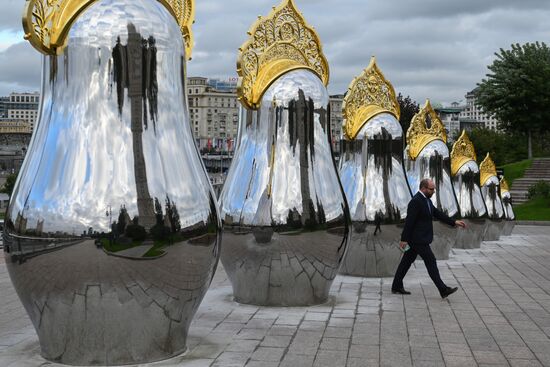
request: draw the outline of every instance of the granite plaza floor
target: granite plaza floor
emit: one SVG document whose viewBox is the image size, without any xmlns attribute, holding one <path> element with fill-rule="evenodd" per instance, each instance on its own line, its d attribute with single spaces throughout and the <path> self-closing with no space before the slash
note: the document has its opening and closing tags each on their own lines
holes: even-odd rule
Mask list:
<svg viewBox="0 0 550 367">
<path fill-rule="evenodd" d="M 458 285 L 461 289 L 447 300 L 442 300 L 427 274 L 422 262 L 417 261 L 405 280 L 405 287 L 413 293 L 409 296 L 391 295 L 391 278 L 361 278 L 338 276 L 333 285 L 329 302 L 323 305 L 304 308 L 271 308 L 242 305 L 232 302 L 231 287 L 221 265 L 190 329 L 187 353 L 167 361 L 151 364 L 147 366 L 246 366 L 250 367 L 371 366 L 510 366 L 515 367 L 550 366 L 550 226 L 517 226 L 513 235 L 494 242 L 485 242 L 480 250 L 453 250 L 450 260 L 438 262 L 442 276 L 448 285 Z M 37 336 L 11 284 L 4 262 L 0 259 L 0 367 L 33 366 L 58 366 L 41 358 Z"/>
</svg>

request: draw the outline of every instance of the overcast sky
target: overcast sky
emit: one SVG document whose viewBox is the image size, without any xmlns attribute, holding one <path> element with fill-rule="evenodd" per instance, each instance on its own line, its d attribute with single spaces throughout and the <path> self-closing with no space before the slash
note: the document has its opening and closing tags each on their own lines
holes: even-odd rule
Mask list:
<svg viewBox="0 0 550 367">
<path fill-rule="evenodd" d="M 381 68 L 396 90 L 421 102 L 427 97 L 433 101 L 446 103 L 463 100 L 466 92 L 474 88 L 483 77 L 499 48 L 510 48 L 510 44 L 540 41 L 550 44 L 550 0 L 302 0 L 295 0 L 298 7 L 320 35 L 331 72 L 330 94 L 344 93 L 351 80 L 367 66 L 371 55 L 375 55 Z M 236 63 L 237 49 L 247 38 L 246 32 L 258 15 L 267 15 L 277 0 L 196 0 L 196 22 L 193 28 L 196 42 L 192 61 L 188 65 L 189 76 L 226 77 L 236 76 Z M 22 40 L 21 17 L 24 0 L 0 0 L 0 95 L 6 95 L 13 91 L 38 91 L 40 82 L 40 54 Z"/>
</svg>

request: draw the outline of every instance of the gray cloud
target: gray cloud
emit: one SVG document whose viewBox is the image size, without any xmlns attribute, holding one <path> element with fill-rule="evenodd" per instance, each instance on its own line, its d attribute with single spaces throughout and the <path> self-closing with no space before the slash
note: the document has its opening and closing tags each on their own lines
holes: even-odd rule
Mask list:
<svg viewBox="0 0 550 367">
<path fill-rule="evenodd" d="M 320 35 L 331 70 L 330 93 L 344 93 L 350 81 L 368 65 L 371 55 L 376 55 L 380 67 L 398 91 L 421 102 L 426 98 L 446 102 L 459 100 L 482 79 L 499 48 L 509 48 L 512 43 L 543 41 L 549 43 L 550 25 L 550 3 L 546 0 L 464 0 L 460 1 L 440 0 L 339 0 L 295 0 L 296 4 Z M 279 0 L 201 0 L 196 2 L 196 23 L 193 27 L 196 41 L 193 60 L 188 64 L 189 75 L 227 77 L 236 76 L 237 49 L 247 38 L 246 33 L 258 15 L 266 15 Z M 17 47 L 0 53 L 0 93 L 5 94 L 7 89 L 17 87 L 38 89 L 39 56 L 30 48 Z M 0 0 L 6 11 L 0 14 L 0 29 L 20 30 L 20 22 L 23 0 Z M 17 56 L 5 56 L 17 50 Z"/>
<path fill-rule="evenodd" d="M 13 91 L 23 92 L 32 91 L 38 91 L 40 88 L 41 64 L 41 56 L 26 42 L 20 42 L 9 47 L 0 54 L 0 95 L 7 95 Z"/>
</svg>

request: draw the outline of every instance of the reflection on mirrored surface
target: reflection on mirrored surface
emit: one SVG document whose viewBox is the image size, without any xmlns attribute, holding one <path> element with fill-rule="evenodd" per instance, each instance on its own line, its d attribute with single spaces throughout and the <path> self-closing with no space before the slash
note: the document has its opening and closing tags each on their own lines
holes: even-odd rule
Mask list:
<svg viewBox="0 0 550 367">
<path fill-rule="evenodd" d="M 60 56 L 45 57 L 43 65 L 43 99 L 39 121 L 7 212 L 4 247 L 9 272 L 15 287 L 38 333 L 43 357 L 57 362 L 79 365 L 110 365 L 148 362 L 168 358 L 185 350 L 188 327 L 210 283 L 219 257 L 220 223 L 212 190 L 192 138 L 185 101 L 185 51 L 179 27 L 166 8 L 154 0 L 103 0 L 90 6 L 77 20 L 70 31 L 68 45 Z"/>
<path fill-rule="evenodd" d="M 487 211 L 479 185 L 480 177 L 479 167 L 475 161 L 470 160 L 461 167 L 452 179 L 460 210 L 460 216 L 466 224 L 466 228 L 459 230 L 456 242 L 454 248 L 466 249 L 480 248 L 488 225 L 487 216 Z"/>
<path fill-rule="evenodd" d="M 221 260 L 232 284 L 235 300 L 242 303 L 291 306 L 317 304 L 326 301 L 331 284 L 338 271 L 347 246 L 349 226 L 349 212 L 334 164 L 328 135 L 330 130 L 328 94 L 320 79 L 309 70 L 296 70 L 287 73 L 276 80 L 265 93 L 258 110 L 243 110 L 241 114 L 239 144 L 220 197 L 220 212 L 224 227 L 224 233 Z"/>
<path fill-rule="evenodd" d="M 445 143 L 441 140 L 433 140 L 422 149 L 415 160 L 411 160 L 408 152 L 409 146 L 405 149 L 405 168 L 409 184 L 413 192 L 418 190 L 420 181 L 425 178 L 430 178 L 435 183 L 435 194 L 430 198 L 435 207 L 453 219 L 458 218 L 459 214 L 459 208 L 451 180 L 450 169 L 450 159 L 449 150 Z M 435 221 L 433 230 L 434 234 L 434 238 L 431 247 L 437 260 L 444 260 L 449 258 L 450 249 L 454 246 L 458 234 L 457 230 L 439 221 Z"/>
<path fill-rule="evenodd" d="M 341 142 L 342 151 L 339 167 L 339 172 L 349 206 L 352 220 L 352 233 L 349 248 L 340 272 L 344 274 L 372 277 L 386 277 L 393 276 L 402 255 L 398 246 L 411 195 L 403 167 L 403 133 L 400 125 L 395 116 L 388 113 L 381 113 L 367 122 L 353 141 L 345 140 Z"/>
</svg>

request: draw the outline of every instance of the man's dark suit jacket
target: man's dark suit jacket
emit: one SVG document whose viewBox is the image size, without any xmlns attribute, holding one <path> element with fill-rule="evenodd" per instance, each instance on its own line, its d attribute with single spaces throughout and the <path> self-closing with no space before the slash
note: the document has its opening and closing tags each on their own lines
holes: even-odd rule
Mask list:
<svg viewBox="0 0 550 367">
<path fill-rule="evenodd" d="M 410 245 L 427 245 L 431 243 L 433 239 L 433 226 L 432 222 L 434 217 L 451 226 L 455 226 L 455 221 L 439 210 L 432 204 L 431 200 L 426 198 L 422 193 L 418 192 L 408 204 L 407 215 L 405 225 L 401 237 L 401 241 L 407 242 Z M 431 214 L 428 206 L 428 202 L 431 208 Z"/>
</svg>

